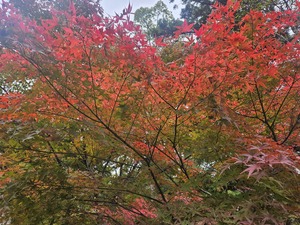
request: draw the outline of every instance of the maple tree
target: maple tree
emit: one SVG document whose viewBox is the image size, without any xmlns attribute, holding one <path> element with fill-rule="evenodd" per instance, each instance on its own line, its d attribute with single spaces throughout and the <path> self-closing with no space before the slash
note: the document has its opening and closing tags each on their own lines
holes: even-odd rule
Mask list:
<svg viewBox="0 0 300 225">
<path fill-rule="evenodd" d="M 12 224 L 127 224 L 276 224 L 298 222 L 300 217 L 299 200 L 299 155 L 292 150 L 299 145 L 299 90 L 300 79 L 299 68 L 299 1 L 290 10 L 266 12 L 252 10 L 237 22 L 234 15 L 240 8 L 239 1 L 228 1 L 227 5 L 216 5 L 206 24 L 195 30 L 195 35 L 179 38 L 182 33 L 189 32 L 194 26 L 185 21 L 177 30 L 172 40 L 160 39 L 150 44 L 141 30 L 130 19 L 131 6 L 116 16 L 109 18 L 97 13 L 85 15 L 78 13 L 76 4 L 70 1 L 68 11 L 49 8 L 50 18 L 34 18 L 23 14 L 9 3 L 3 2 L 0 15 L 1 77 L 0 113 L 1 129 L 1 173 L 0 184 L 2 201 L 0 214 L 1 222 L 8 221 Z"/>
</svg>

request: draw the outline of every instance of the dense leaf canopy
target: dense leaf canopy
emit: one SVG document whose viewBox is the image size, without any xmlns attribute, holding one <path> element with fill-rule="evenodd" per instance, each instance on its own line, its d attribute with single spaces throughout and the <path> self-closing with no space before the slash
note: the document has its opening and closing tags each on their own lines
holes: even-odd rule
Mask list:
<svg viewBox="0 0 300 225">
<path fill-rule="evenodd" d="M 237 20 L 237 12 L 242 9 L 238 1 L 228 1 L 226 5 L 216 5 L 206 24 L 196 29 L 185 20 L 171 38 L 159 38 L 150 43 L 141 29 L 130 20 L 131 6 L 114 17 L 103 17 L 99 10 L 82 13 L 79 1 L 70 1 L 66 9 L 51 5 L 42 15 L 25 12 L 9 3 L 3 3 L 0 9 L 0 83 L 1 87 L 0 102 L 0 223 L 19 224 L 229 224 L 296 224 L 300 219 L 300 200 L 299 151 L 300 139 L 299 2 L 289 9 L 278 11 L 251 10 Z M 85 1 L 83 9 L 89 9 L 89 1 Z"/>
</svg>

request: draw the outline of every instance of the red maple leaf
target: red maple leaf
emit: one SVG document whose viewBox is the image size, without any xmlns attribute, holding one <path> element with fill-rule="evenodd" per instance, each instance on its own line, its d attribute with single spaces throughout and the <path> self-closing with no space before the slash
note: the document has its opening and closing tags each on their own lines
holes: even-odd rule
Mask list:
<svg viewBox="0 0 300 225">
<path fill-rule="evenodd" d="M 249 172 L 248 173 L 247 179 L 248 178 L 256 172 L 260 171 L 261 170 L 262 170 L 261 166 L 257 164 L 252 164 L 247 166 L 249 167 L 242 172 L 243 173 Z"/>
<path fill-rule="evenodd" d="M 177 30 L 175 33 L 174 33 L 176 37 L 177 37 L 181 34 L 185 33 L 190 32 L 194 24 L 195 23 L 188 24 L 187 20 L 184 20 L 183 24 L 180 26 L 176 26 Z"/>
</svg>

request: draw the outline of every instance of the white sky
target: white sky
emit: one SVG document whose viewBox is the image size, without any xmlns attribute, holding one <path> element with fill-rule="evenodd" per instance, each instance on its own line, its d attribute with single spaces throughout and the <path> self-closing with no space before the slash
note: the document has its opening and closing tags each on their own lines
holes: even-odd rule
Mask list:
<svg viewBox="0 0 300 225">
<path fill-rule="evenodd" d="M 141 7 L 151 7 L 155 5 L 155 3 L 159 0 L 102 0 L 100 3 L 104 9 L 105 15 L 109 14 L 110 15 L 115 15 L 115 12 L 119 14 L 120 13 L 128 6 L 129 2 L 133 5 L 133 12 L 137 9 Z M 180 16 L 180 9 L 174 10 L 173 9 L 173 4 L 171 4 L 170 5 L 169 0 L 163 0 L 163 1 L 169 8 L 172 11 L 175 18 L 179 18 Z M 179 1 L 175 1 L 175 3 L 179 4 Z"/>
</svg>

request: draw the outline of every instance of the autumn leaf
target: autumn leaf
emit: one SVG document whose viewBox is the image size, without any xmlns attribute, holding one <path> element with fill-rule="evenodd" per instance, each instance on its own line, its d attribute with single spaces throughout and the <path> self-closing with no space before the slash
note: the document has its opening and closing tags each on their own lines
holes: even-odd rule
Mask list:
<svg viewBox="0 0 300 225">
<path fill-rule="evenodd" d="M 258 164 L 251 164 L 253 165 L 249 164 L 251 165 L 246 165 L 249 167 L 242 172 L 243 173 L 248 173 L 247 179 L 248 178 L 249 178 L 254 174 L 260 171 L 261 170 L 262 170 L 261 166 Z"/>
<path fill-rule="evenodd" d="M 189 24 L 188 24 L 187 20 L 184 20 L 183 24 L 180 26 L 176 26 L 177 30 L 178 31 L 174 32 L 175 36 L 177 37 L 181 34 L 187 33 L 191 31 L 191 30 L 194 25 L 193 23 Z"/>
</svg>

